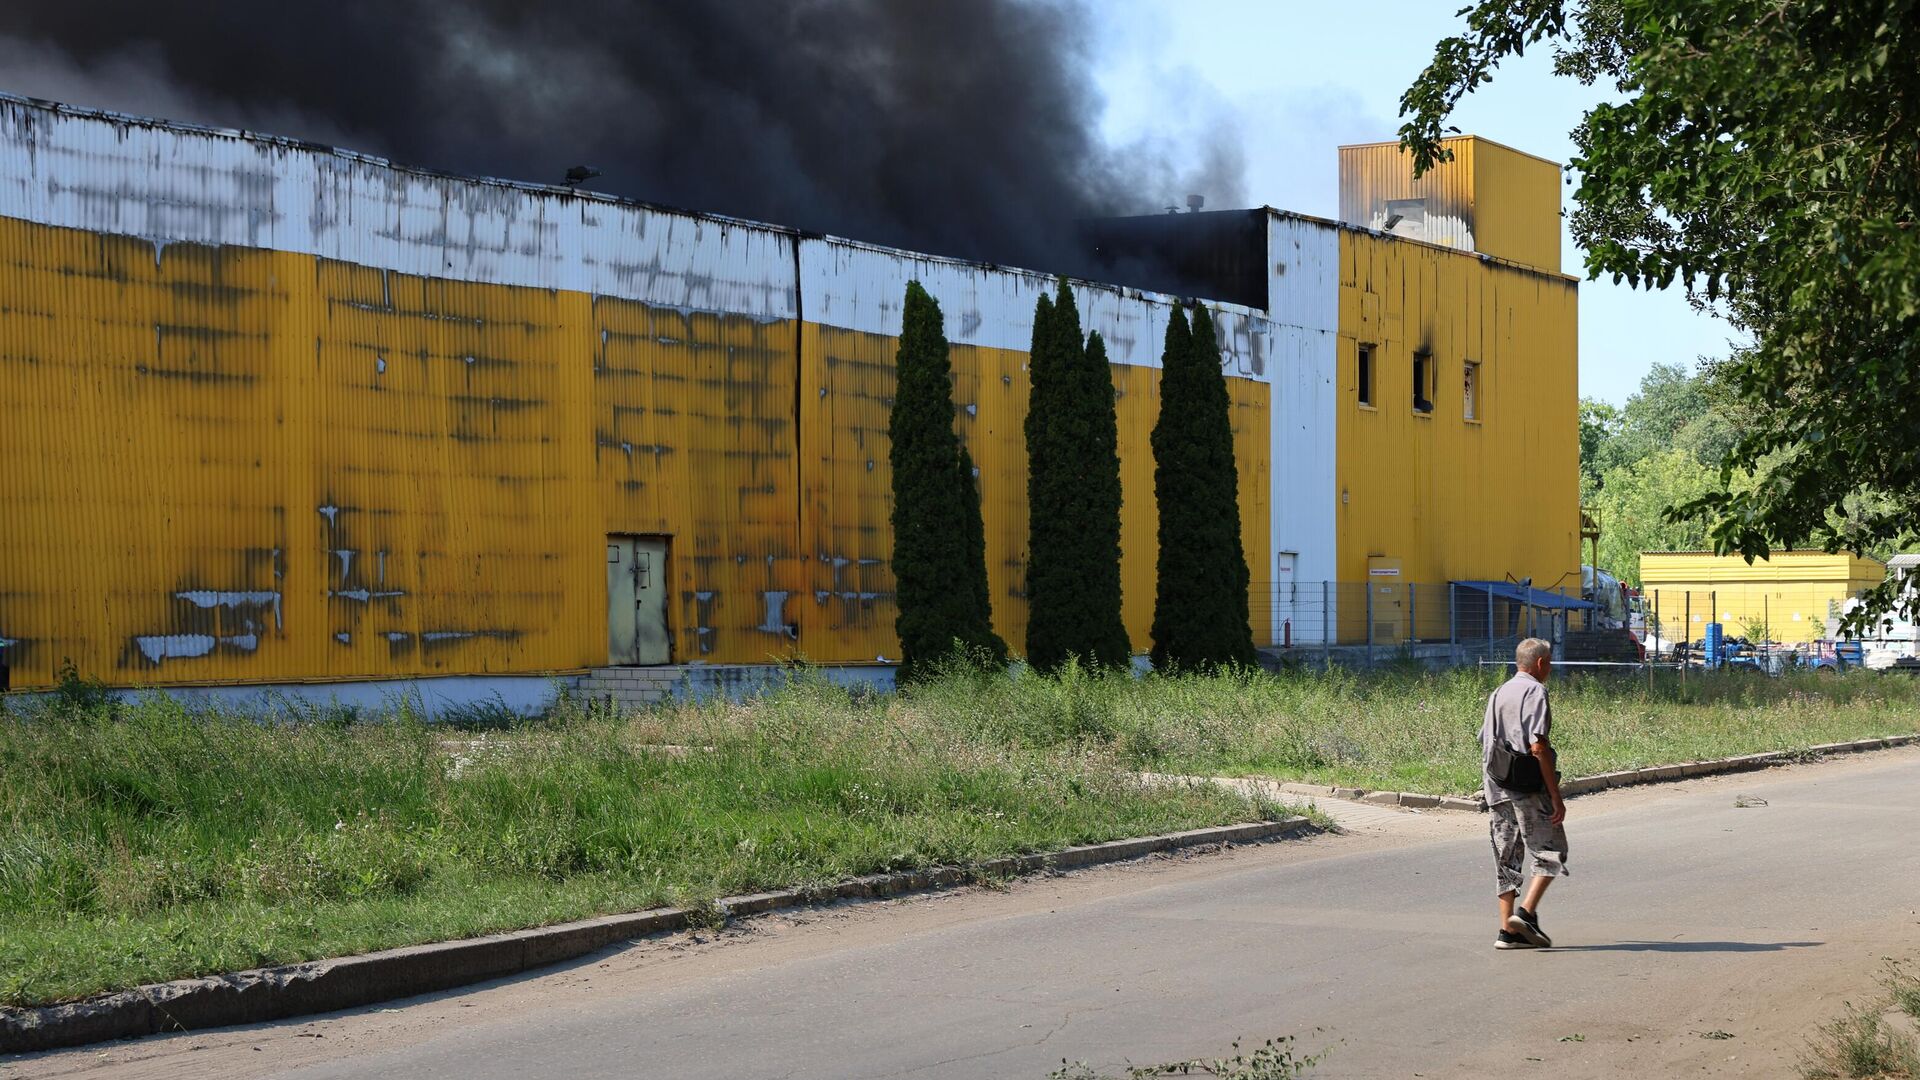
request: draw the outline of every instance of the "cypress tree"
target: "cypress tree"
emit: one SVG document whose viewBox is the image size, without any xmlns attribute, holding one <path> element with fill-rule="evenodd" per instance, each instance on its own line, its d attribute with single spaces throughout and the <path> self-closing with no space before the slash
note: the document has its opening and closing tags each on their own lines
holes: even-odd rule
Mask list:
<svg viewBox="0 0 1920 1080">
<path fill-rule="evenodd" d="M 1043 294 L 1037 301 L 1029 366 L 1032 387 L 1025 427 L 1028 452 L 1029 543 L 1026 592 L 1029 604 L 1026 650 L 1028 662 L 1041 671 L 1054 671 L 1074 656 L 1095 666 L 1122 667 L 1130 662 L 1131 648 L 1121 616 L 1120 543 L 1120 486 L 1114 392 L 1103 342 L 1097 333 L 1083 341 L 1073 292 L 1062 277 L 1057 300 Z"/>
<path fill-rule="evenodd" d="M 1159 539 L 1152 659 L 1156 669 L 1206 670 L 1258 663 L 1248 620 L 1249 575 L 1242 546 L 1229 402 L 1211 317 L 1204 306 L 1196 306 L 1191 330 L 1181 309 L 1174 310 L 1165 339 L 1159 417 L 1152 432 Z"/>
<path fill-rule="evenodd" d="M 961 651 L 971 660 L 994 665 L 1005 663 L 1006 645 L 992 630 L 984 555 L 984 531 L 971 462 L 955 434 L 950 357 L 938 303 L 915 280 L 907 285 L 897 363 L 897 383 L 889 423 L 892 482 L 893 571 L 896 585 L 896 631 L 902 647 L 897 679 L 904 684 L 926 677 L 943 661 Z"/>
<path fill-rule="evenodd" d="M 1008 651 L 1005 642 L 992 631 L 990 589 L 987 571 L 983 516 L 974 460 L 966 447 L 961 444 L 958 456 L 958 482 L 964 519 L 965 554 L 968 586 L 973 607 L 985 628 L 985 640 L 973 640 L 974 659 L 988 661 L 994 666 L 1004 666 Z"/>
</svg>

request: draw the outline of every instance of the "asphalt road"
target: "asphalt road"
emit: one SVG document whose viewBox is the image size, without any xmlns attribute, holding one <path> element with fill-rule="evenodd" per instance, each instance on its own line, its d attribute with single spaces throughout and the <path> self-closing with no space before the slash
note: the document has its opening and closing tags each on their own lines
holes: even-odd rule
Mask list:
<svg viewBox="0 0 1920 1080">
<path fill-rule="evenodd" d="M 1329 1054 L 1316 1076 L 1491 1076 L 1539 1068 L 1558 1075 L 1791 1075 L 1796 1048 L 1845 1001 L 1870 997 L 1880 958 L 1920 951 L 1919 751 L 1901 749 L 1844 761 L 1576 799 L 1569 820 L 1573 876 L 1551 891 L 1542 917 L 1562 947 L 1539 953 L 1495 953 L 1490 858 L 1483 816 L 1369 814 L 1353 834 L 935 898 L 799 917 L 709 942 L 664 942 L 594 958 L 560 972 L 360 1013 L 16 1061 L 2 1076 L 101 1072 L 136 1076 L 444 1077 L 465 1080 L 528 1076 L 746 1078 L 1044 1077 L 1066 1058 L 1108 1067 L 1179 1060 L 1283 1034 Z"/>
</svg>

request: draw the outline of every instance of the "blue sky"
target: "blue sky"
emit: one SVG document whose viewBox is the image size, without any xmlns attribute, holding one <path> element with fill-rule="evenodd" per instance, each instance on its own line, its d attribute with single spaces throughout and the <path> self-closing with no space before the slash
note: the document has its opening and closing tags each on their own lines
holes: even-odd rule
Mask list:
<svg viewBox="0 0 1920 1080">
<path fill-rule="evenodd" d="M 1391 139 L 1398 133 L 1398 96 L 1427 64 L 1435 41 L 1458 30 L 1452 0 L 1355 0 L 1337 5 L 1283 0 L 1092 0 L 1098 20 L 1094 65 L 1107 101 L 1103 132 L 1111 142 L 1169 138 L 1202 122 L 1237 127 L 1245 159 L 1246 191 L 1208 193 L 1210 206 L 1265 204 L 1328 217 L 1337 217 L 1337 145 Z M 1603 279 L 1581 284 L 1579 341 L 1580 393 L 1622 403 L 1651 366 L 1724 355 L 1737 332 L 1721 320 L 1694 312 L 1680 293 L 1636 291 Z M 1467 98 L 1452 121 L 1461 129 L 1564 163 L 1574 154 L 1569 133 L 1585 110 L 1603 99 L 1604 91 L 1552 76 L 1550 51 L 1542 49 L 1501 67 L 1493 82 Z M 1566 238 L 1562 269 L 1584 276 L 1584 255 Z M 1570 209 L 1573 188 L 1567 187 L 1562 202 Z"/>
</svg>

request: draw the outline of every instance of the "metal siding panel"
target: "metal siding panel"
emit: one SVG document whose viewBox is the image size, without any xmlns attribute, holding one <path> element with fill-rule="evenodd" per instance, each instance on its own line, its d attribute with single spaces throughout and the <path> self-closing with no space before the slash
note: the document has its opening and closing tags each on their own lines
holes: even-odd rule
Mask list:
<svg viewBox="0 0 1920 1080">
<path fill-rule="evenodd" d="M 802 541 L 813 561 L 802 649 L 811 660 L 867 661 L 898 656 L 893 623 L 887 422 L 892 393 L 900 305 L 907 280 L 920 280 L 941 303 L 954 371 L 957 428 L 979 465 L 995 626 L 1017 652 L 1025 642 L 1024 559 L 1027 537 L 1024 426 L 1032 310 L 1040 292 L 1058 288 L 1054 278 L 828 240 L 801 241 L 801 297 L 806 318 L 802 338 Z M 1157 541 L 1149 435 L 1157 415 L 1159 358 L 1170 301 L 1130 290 L 1074 282 L 1085 330 L 1099 329 L 1109 346 L 1121 460 L 1123 616 L 1136 650 L 1149 648 Z M 1271 331 L 1264 316 L 1227 305 L 1216 308 L 1233 401 L 1245 542 L 1251 569 L 1269 548 L 1271 487 L 1267 466 Z"/>
<path fill-rule="evenodd" d="M 1424 228 L 1416 234 L 1403 224 L 1395 234 L 1461 250 L 1475 250 L 1473 171 L 1475 144 L 1471 138 L 1449 138 L 1442 142 L 1455 153 L 1455 160 L 1437 165 L 1418 181 L 1414 179 L 1410 162 L 1396 142 L 1340 147 L 1340 217 L 1343 222 L 1374 230 L 1384 230 L 1387 218 L 1386 203 L 1391 200 L 1419 198 L 1427 199 Z"/>
<path fill-rule="evenodd" d="M 675 661 L 762 663 L 792 657 L 798 644 L 785 628 L 795 620 L 803 574 L 794 523 L 799 494 L 796 431 L 797 328 L 794 323 L 681 311 L 601 297 L 592 303 L 595 351 L 592 449 L 607 533 L 661 534 L 670 537 L 669 571 L 673 579 L 671 616 Z"/>
<path fill-rule="evenodd" d="M 1351 281 L 1340 288 L 1338 484 L 1346 500 L 1338 506 L 1340 579 L 1364 580 L 1369 555 L 1401 558 L 1407 582 L 1439 584 L 1449 580 L 1530 576 L 1543 589 L 1577 582 L 1577 349 L 1574 320 L 1576 283 L 1434 248 L 1360 233 L 1340 234 L 1342 266 L 1352 264 Z M 1441 389 L 1457 386 L 1466 360 L 1481 362 L 1484 421 L 1465 423 L 1457 393 L 1439 393 L 1430 417 L 1412 414 L 1411 355 L 1421 346 L 1431 347 Z M 1357 405 L 1352 367 L 1358 343 L 1377 342 L 1375 410 Z M 1361 319 L 1371 297 L 1382 313 L 1377 321 Z"/>
<path fill-rule="evenodd" d="M 1340 374 L 1336 364 L 1339 342 L 1339 280 L 1341 249 L 1337 227 L 1276 215 L 1269 220 L 1269 250 L 1273 268 L 1267 368 L 1271 377 L 1269 467 L 1271 476 L 1269 550 L 1261 556 L 1248 552 L 1252 581 L 1274 585 L 1279 551 L 1296 553 L 1294 581 L 1311 584 L 1338 578 L 1335 515 L 1338 499 L 1335 452 L 1336 410 Z M 1295 640 L 1317 640 L 1318 627 L 1296 627 Z M 1270 612 L 1279 601 L 1275 593 L 1265 607 Z"/>
<path fill-rule="evenodd" d="M 714 216 L 665 211 L 589 193 L 398 168 L 376 158 L 270 138 L 47 107 L 0 93 L 0 216 L 174 243 L 270 248 L 421 276 L 612 295 L 666 306 L 778 319 L 798 314 L 789 231 Z"/>
<path fill-rule="evenodd" d="M 31 526 L 0 537 L 0 629 L 24 685 L 46 685 L 61 656 L 119 683 L 251 681 L 576 669 L 605 659 L 604 532 L 671 535 L 678 658 L 758 663 L 793 651 L 779 619 L 800 624 L 800 652 L 815 660 L 870 660 L 893 654 L 885 430 L 900 292 L 908 276 L 924 276 L 947 304 L 963 435 L 980 463 L 997 623 L 1016 646 L 1023 637 L 1025 355 L 1034 300 L 1051 277 L 794 236 L 780 230 L 523 186 L 398 170 L 374 159 L 249 137 L 64 113 L 0 96 L 0 365 L 23 371 L 0 444 L 15 467 L 0 477 L 0 507 Z M 1075 283 L 1087 325 L 1107 337 L 1120 404 L 1128 626 L 1144 650 L 1152 596 L 1151 422 L 1169 297 Z M 1262 313 L 1221 305 L 1249 558 L 1265 559 L 1275 518 L 1268 470 L 1276 332 Z"/>
<path fill-rule="evenodd" d="M 1485 140 L 1474 140 L 1473 182 L 1477 251 L 1556 273 L 1561 270 L 1561 170 L 1556 164 Z"/>
</svg>

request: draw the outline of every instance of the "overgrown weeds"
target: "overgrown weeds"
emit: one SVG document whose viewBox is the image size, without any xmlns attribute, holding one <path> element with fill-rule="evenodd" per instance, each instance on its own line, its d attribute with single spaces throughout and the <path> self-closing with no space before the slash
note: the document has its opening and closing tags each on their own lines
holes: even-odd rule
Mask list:
<svg viewBox="0 0 1920 1080">
<path fill-rule="evenodd" d="M 676 703 L 633 714 L 566 697 L 545 718 L 523 719 L 495 702 L 429 724 L 413 702 L 360 711 L 281 703 L 253 714 L 192 711 L 163 696 L 126 701 L 75 675 L 48 700 L 0 713 L 0 1003 L 41 1003 L 145 981 L 476 934 L 659 904 L 701 905 L 733 893 L 824 884 L 851 876 L 993 857 L 1275 815 L 1284 810 L 1206 785 L 1144 785 L 1140 773 L 1259 774 L 1378 788 L 1464 793 L 1479 785 L 1476 732 L 1485 695 L 1498 677 L 1477 671 L 1298 672 L 1136 677 L 1069 666 L 1055 677 L 986 674 L 962 667 L 897 695 L 846 690 L 802 669 L 787 687 L 743 702 Z M 1568 775 L 1899 733 L 1920 729 L 1920 682 L 1863 674 L 1831 679 L 1572 679 L 1555 682 L 1556 739 Z"/>
<path fill-rule="evenodd" d="M 1296 1080 L 1324 1060 L 1326 1052 L 1303 1056 L 1296 1052 L 1292 1035 L 1268 1040 L 1259 1048 L 1247 1054 L 1240 1053 L 1240 1042 L 1234 1042 L 1232 1055 L 1225 1058 L 1203 1058 L 1156 1065 L 1127 1067 L 1124 1080 L 1149 1080 L 1154 1077 L 1177 1076 L 1215 1077 L 1219 1080 Z M 1048 1080 L 1119 1080 L 1110 1074 L 1100 1072 L 1085 1063 L 1062 1062 L 1062 1066 L 1050 1074 Z"/>
<path fill-rule="evenodd" d="M 1801 1064 L 1801 1075 L 1809 1080 L 1907 1080 L 1920 1075 L 1920 1055 L 1912 1038 L 1890 1027 L 1879 1009 L 1848 1007 L 1844 1015 L 1821 1028 L 1818 1035 L 1811 1041 Z"/>
<path fill-rule="evenodd" d="M 35 1004 L 161 979 L 478 934 L 613 911 L 682 904 L 720 921 L 717 897 L 937 864 L 968 865 L 999 856 L 1254 819 L 1270 808 L 1213 786 L 1147 787 L 1124 755 L 1103 739 L 1008 741 L 970 711 L 917 709 L 910 697 L 858 697 L 806 676 L 785 690 L 745 703 L 681 704 L 629 715 L 593 703 L 567 702 L 543 719 L 505 721 L 486 711 L 451 726 L 426 723 L 411 709 L 345 715 L 292 708 L 255 715 L 191 711 L 164 696 L 107 705 L 59 697 L 0 718 L 0 1003 Z"/>
<path fill-rule="evenodd" d="M 1910 1080 L 1920 1076 L 1920 1048 L 1911 1034 L 1900 1029 L 1899 1013 L 1909 1021 L 1920 1020 L 1920 978 L 1909 972 L 1901 962 L 1889 959 L 1880 979 L 1887 996 L 1864 1008 L 1846 1004 L 1843 1015 L 1821 1028 L 1809 1042 L 1800 1064 L 1801 1075 L 1809 1080 Z"/>
<path fill-rule="evenodd" d="M 905 710 L 972 716 L 985 732 L 1020 746 L 1103 746 L 1154 772 L 1253 774 L 1368 788 L 1463 794 L 1480 786 L 1478 732 L 1486 697 L 1502 676 L 1475 668 L 1433 672 L 1406 665 L 1367 673 L 1348 670 L 1138 678 L 1069 666 L 1054 679 L 1028 675 L 943 680 L 909 690 Z M 1567 776 L 1776 750 L 1920 730 L 1920 683 L 1863 672 L 1839 678 L 1660 677 L 1650 686 L 1643 678 L 1575 675 L 1554 681 L 1555 741 Z"/>
</svg>

